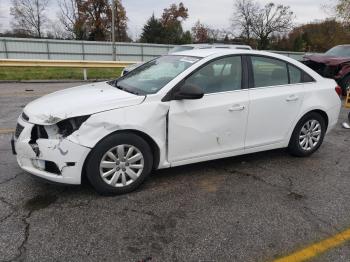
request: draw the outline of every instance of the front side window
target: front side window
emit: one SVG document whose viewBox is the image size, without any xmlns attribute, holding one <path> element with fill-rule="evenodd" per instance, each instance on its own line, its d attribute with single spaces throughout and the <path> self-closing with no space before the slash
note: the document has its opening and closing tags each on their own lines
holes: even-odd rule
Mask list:
<svg viewBox="0 0 350 262">
<path fill-rule="evenodd" d="M 201 59 L 196 57 L 169 55 L 171 56 L 166 56 L 160 57 L 145 64 L 140 66 L 129 73 L 121 79 L 116 81 L 115 86 L 118 88 L 128 92 L 145 95 L 146 94 L 155 94 L 178 75 L 187 69 L 195 63 Z"/>
<path fill-rule="evenodd" d="M 242 79 L 242 64 L 240 56 L 234 56 L 216 60 L 206 65 L 200 69 L 188 78 L 186 80 L 185 84 L 195 85 L 201 88 L 204 92 L 206 94 L 239 90 L 241 89 Z"/>
<path fill-rule="evenodd" d="M 287 67 L 287 63 L 281 61 L 276 59 L 256 56 L 251 57 L 255 87 L 263 87 L 289 84 L 288 72 Z"/>
</svg>

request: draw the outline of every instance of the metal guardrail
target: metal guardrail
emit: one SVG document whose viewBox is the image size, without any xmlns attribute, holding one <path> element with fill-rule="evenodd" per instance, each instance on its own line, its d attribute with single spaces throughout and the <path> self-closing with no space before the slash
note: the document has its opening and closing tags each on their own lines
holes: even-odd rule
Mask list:
<svg viewBox="0 0 350 262">
<path fill-rule="evenodd" d="M 34 60 L 12 59 L 0 59 L 0 66 L 7 67 L 68 67 L 73 68 L 71 67 L 78 68 L 123 68 L 129 65 L 136 63 L 136 61 L 92 61 L 70 60 Z"/>
<path fill-rule="evenodd" d="M 32 60 L 10 59 L 0 59 L 0 67 L 57 67 L 78 68 L 82 68 L 84 75 L 84 80 L 87 80 L 87 68 L 123 68 L 129 65 L 136 63 L 132 61 L 90 61 L 68 60 Z"/>
</svg>

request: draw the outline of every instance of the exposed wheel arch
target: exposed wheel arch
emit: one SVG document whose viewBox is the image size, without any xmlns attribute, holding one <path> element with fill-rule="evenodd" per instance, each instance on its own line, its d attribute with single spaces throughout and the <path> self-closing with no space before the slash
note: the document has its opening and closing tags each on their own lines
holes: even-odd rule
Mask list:
<svg viewBox="0 0 350 262">
<path fill-rule="evenodd" d="M 329 118 L 326 112 L 322 110 L 318 109 L 317 110 L 313 110 L 305 114 L 304 115 L 303 117 L 308 114 L 314 112 L 319 114 L 324 118 L 326 125 L 326 130 L 327 132 L 329 122 Z"/>
<path fill-rule="evenodd" d="M 113 134 L 118 133 L 133 133 L 143 138 L 150 146 L 152 150 L 153 156 L 153 169 L 155 169 L 159 166 L 160 158 L 160 151 L 159 147 L 155 141 L 147 134 L 141 131 L 137 130 L 130 129 L 126 129 L 124 130 L 120 130 L 113 133 Z"/>
</svg>

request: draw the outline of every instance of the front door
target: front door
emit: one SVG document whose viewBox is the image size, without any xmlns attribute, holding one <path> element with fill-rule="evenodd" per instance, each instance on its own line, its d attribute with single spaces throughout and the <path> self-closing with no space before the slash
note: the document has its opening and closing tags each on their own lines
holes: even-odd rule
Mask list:
<svg viewBox="0 0 350 262">
<path fill-rule="evenodd" d="M 187 78 L 184 84 L 196 85 L 200 87 L 204 90 L 205 94 L 202 99 L 194 100 L 170 101 L 169 122 L 169 127 L 168 131 L 169 137 L 168 145 L 169 161 L 173 164 L 177 162 L 192 162 L 193 159 L 230 152 L 244 149 L 244 144 L 249 105 L 249 90 L 242 90 L 242 60 L 240 56 L 232 56 L 216 60 L 206 65 Z"/>
</svg>

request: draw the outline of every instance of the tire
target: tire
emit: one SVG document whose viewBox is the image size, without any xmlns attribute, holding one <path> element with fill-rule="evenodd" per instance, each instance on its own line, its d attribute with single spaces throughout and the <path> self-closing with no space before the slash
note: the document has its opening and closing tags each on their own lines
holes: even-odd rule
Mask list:
<svg viewBox="0 0 350 262">
<path fill-rule="evenodd" d="M 309 156 L 319 149 L 323 142 L 324 137 L 326 132 L 326 122 L 323 116 L 316 112 L 311 112 L 304 116 L 297 124 L 292 134 L 289 144 L 288 149 L 289 153 L 295 156 L 300 157 L 305 157 Z M 316 129 L 314 128 L 319 125 L 319 128 Z M 309 142 L 311 137 L 312 144 Z M 311 130 L 316 130 L 312 132 L 308 132 Z M 315 124 L 315 126 L 311 125 Z"/>
<path fill-rule="evenodd" d="M 139 187 L 148 176 L 152 169 L 153 157 L 151 149 L 149 145 L 144 139 L 133 133 L 116 133 L 105 138 L 94 147 L 88 158 L 86 166 L 86 174 L 89 181 L 98 193 L 102 195 L 113 195 L 129 193 Z M 131 150 L 130 156 L 129 154 L 129 150 Z"/>
<path fill-rule="evenodd" d="M 346 96 L 348 91 L 349 91 L 350 87 L 350 75 L 345 76 L 340 82 L 340 85 L 342 89 L 342 95 L 345 96 Z"/>
</svg>

